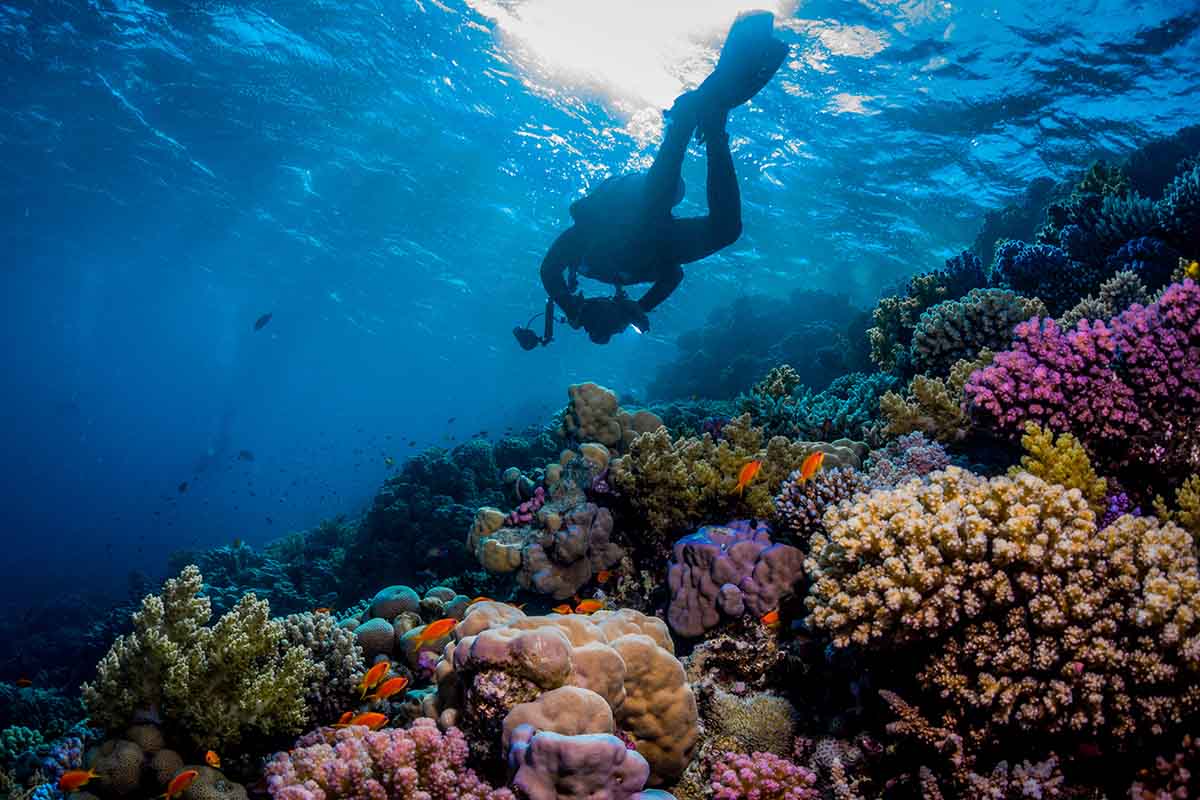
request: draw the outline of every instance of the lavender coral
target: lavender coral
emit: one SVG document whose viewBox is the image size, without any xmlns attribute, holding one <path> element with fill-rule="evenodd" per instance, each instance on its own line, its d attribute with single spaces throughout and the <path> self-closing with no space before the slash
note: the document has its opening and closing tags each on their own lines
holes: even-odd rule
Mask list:
<svg viewBox="0 0 1200 800">
<path fill-rule="evenodd" d="M 783 483 L 779 493 L 774 499 L 776 527 L 803 542 L 814 533 L 822 529 L 822 518 L 827 508 L 869 488 L 866 475 L 858 469 L 837 467 L 822 470 L 808 480 L 804 480 L 797 469 Z"/>
<path fill-rule="evenodd" d="M 813 772 L 786 759 L 770 753 L 757 752 L 750 754 L 726 752 L 711 766 L 710 783 L 713 800 L 818 800 L 820 793 L 815 787 L 816 777 Z"/>
<path fill-rule="evenodd" d="M 373 732 L 360 725 L 340 729 L 322 728 L 299 739 L 294 749 L 276 754 L 265 767 L 267 789 L 274 800 L 515 800 L 512 791 L 490 787 L 465 765 L 469 750 L 466 740 L 456 728 L 441 733 L 432 720 L 418 719 L 407 729 L 392 728 Z"/>
<path fill-rule="evenodd" d="M 642 792 L 650 771 L 647 761 L 635 751 L 628 750 L 619 738 L 608 734 L 563 735 L 549 731 L 538 731 L 531 725 L 523 724 L 513 732 L 509 753 L 510 770 L 514 772 L 512 782 L 528 800 L 645 800 L 652 796 Z"/>
<path fill-rule="evenodd" d="M 966 401 L 979 421 L 1003 432 L 1018 433 L 1029 420 L 1055 431 L 1073 433 L 1103 465 L 1119 466 L 1133 461 L 1189 472 L 1200 466 L 1200 434 L 1195 413 L 1200 404 L 1200 287 L 1189 280 L 1170 286 L 1157 302 L 1147 307 L 1133 306 L 1108 323 L 1082 321 L 1077 329 L 1064 333 L 1053 321 L 1035 319 L 1018 326 L 1013 350 L 998 354 L 991 366 L 974 373 L 965 386 Z"/>
<path fill-rule="evenodd" d="M 736 520 L 725 526 L 707 526 L 675 543 L 668 573 L 671 598 L 667 616 L 672 629 L 681 636 L 692 637 L 698 636 L 725 618 L 736 618 L 746 612 L 759 617 L 777 607 L 780 599 L 801 578 L 803 557 L 799 550 L 789 545 L 772 543 L 767 526 L 761 523 L 754 525 L 746 520 Z"/>
</svg>

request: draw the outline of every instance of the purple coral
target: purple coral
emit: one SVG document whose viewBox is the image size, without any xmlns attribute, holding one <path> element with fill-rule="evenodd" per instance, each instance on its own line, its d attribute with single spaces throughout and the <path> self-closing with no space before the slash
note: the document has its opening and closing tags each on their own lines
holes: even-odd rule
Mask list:
<svg viewBox="0 0 1200 800">
<path fill-rule="evenodd" d="M 644 757 L 629 748 L 616 736 L 605 734 L 563 735 L 549 731 L 537 731 L 532 725 L 523 724 L 514 729 L 509 752 L 510 769 L 514 771 L 513 783 L 528 800 L 586 800 L 590 798 L 606 798 L 610 800 L 642 800 L 648 796 L 641 791 L 651 771 Z"/>
<path fill-rule="evenodd" d="M 918 431 L 900 437 L 890 442 L 883 448 L 871 451 L 865 465 L 870 488 L 892 488 L 914 477 L 923 477 L 950 464 L 950 456 L 939 442 L 927 440 L 923 433 Z"/>
<path fill-rule="evenodd" d="M 776 520 L 780 528 L 803 539 L 823 530 L 822 519 L 826 509 L 871 488 L 864 473 L 850 467 L 838 467 L 824 470 L 805 481 L 798 470 L 791 473 L 781 486 L 780 492 L 774 499 Z"/>
<path fill-rule="evenodd" d="M 275 800 L 455 800 L 513 800 L 513 795 L 508 789 L 495 789 L 484 782 L 466 764 L 469 746 L 461 733 L 453 727 L 443 734 L 432 719 L 417 719 L 408 730 L 396 728 L 372 731 L 360 725 L 340 729 L 322 728 L 299 739 L 293 750 L 276 754 L 267 764 L 265 770 L 268 791 Z"/>
<path fill-rule="evenodd" d="M 776 608 L 781 598 L 802 575 L 803 556 L 799 550 L 788 545 L 771 543 L 768 526 L 762 523 L 752 524 L 746 520 L 736 520 L 725 526 L 707 526 L 675 543 L 668 574 L 671 597 L 667 621 L 680 636 L 695 637 L 719 623 L 722 617 L 735 617 L 747 612 L 760 616 Z"/>
<path fill-rule="evenodd" d="M 710 776 L 710 785 L 713 800 L 817 800 L 821 793 L 815 788 L 816 776 L 812 771 L 771 753 L 755 752 L 749 755 L 731 752 L 726 752 L 713 764 Z"/>
<path fill-rule="evenodd" d="M 538 485 L 530 499 L 523 502 L 513 511 L 505 517 L 504 522 L 505 526 L 516 527 L 533 523 L 535 515 L 547 501 L 544 487 Z"/>
<path fill-rule="evenodd" d="M 1035 421 L 1055 431 L 1072 433 L 1106 466 L 1121 466 L 1133 462 L 1194 470 L 1200 463 L 1200 437 L 1195 424 L 1196 409 L 1200 406 L 1200 286 L 1189 280 L 1168 287 L 1158 302 L 1146 307 L 1134 305 L 1108 323 L 1081 321 L 1076 329 L 1063 332 L 1051 320 L 1032 320 L 1017 327 L 1014 349 L 997 355 L 991 366 L 973 373 L 965 388 L 966 405 L 980 422 L 1011 435 L 1018 435 L 1026 421 Z"/>
</svg>

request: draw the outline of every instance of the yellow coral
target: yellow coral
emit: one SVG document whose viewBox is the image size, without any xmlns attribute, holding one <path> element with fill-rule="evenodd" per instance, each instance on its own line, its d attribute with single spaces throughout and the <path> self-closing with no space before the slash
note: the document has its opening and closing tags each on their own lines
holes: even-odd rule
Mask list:
<svg viewBox="0 0 1200 800">
<path fill-rule="evenodd" d="M 1020 466 L 1009 469 L 1009 475 L 1014 477 L 1021 471 L 1028 472 L 1050 483 L 1080 490 L 1097 516 L 1103 514 L 1107 492 L 1107 481 L 1096 474 L 1086 452 L 1079 441 L 1069 433 L 1060 434 L 1056 439 L 1053 432 L 1042 428 L 1033 421 L 1026 423 L 1025 433 L 1021 441 L 1026 453 L 1021 459 Z"/>
<path fill-rule="evenodd" d="M 925 660 L 917 676 L 927 691 L 947 702 L 952 717 L 967 723 L 967 735 L 978 744 L 1007 727 L 1035 733 L 1096 735 L 1121 746 L 1144 734 L 1157 734 L 1200 703 L 1200 573 L 1191 536 L 1183 528 L 1146 517 L 1125 516 L 1098 532 L 1095 517 L 1079 489 L 1052 484 L 1026 472 L 990 480 L 954 467 L 893 489 L 877 491 L 826 512 L 826 535 L 814 535 L 806 566 L 814 582 L 807 601 L 810 627 L 829 631 L 836 646 L 893 647 L 915 644 Z"/>
<path fill-rule="evenodd" d="M 133 617 L 134 633 L 119 637 L 99 664 L 95 681 L 83 685 L 84 701 L 93 720 L 112 730 L 126 727 L 138 711 L 157 711 L 166 725 L 188 735 L 200 750 L 236 743 L 249 731 L 270 735 L 299 733 L 309 721 L 304 696 L 318 669 L 306 648 L 285 643 L 282 622 L 270 619 L 268 603 L 248 593 L 210 628 L 211 604 L 200 593 L 204 581 L 197 567 L 189 564 L 177 578 L 166 581 L 162 596 L 147 596 Z"/>
<path fill-rule="evenodd" d="M 945 379 L 916 375 L 910 383 L 906 395 L 888 391 L 880 400 L 880 410 L 887 422 L 884 430 L 886 434 L 900 436 L 916 431 L 943 442 L 961 441 L 969 434 L 970 424 L 963 410 L 963 387 L 972 373 L 990 364 L 995 354 L 985 348 L 972 360 L 960 360 L 951 367 L 949 377 Z"/>
<path fill-rule="evenodd" d="M 1157 515 L 1163 519 L 1172 521 L 1186 529 L 1195 537 L 1200 537 L 1200 473 L 1187 478 L 1177 491 L 1175 500 L 1176 510 L 1171 510 L 1161 496 L 1155 498 L 1154 507 Z"/>
</svg>

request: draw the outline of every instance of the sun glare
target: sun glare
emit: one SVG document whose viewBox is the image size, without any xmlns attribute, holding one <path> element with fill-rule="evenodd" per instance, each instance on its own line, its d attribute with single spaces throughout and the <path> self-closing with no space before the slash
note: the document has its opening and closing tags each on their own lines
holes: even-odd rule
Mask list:
<svg viewBox="0 0 1200 800">
<path fill-rule="evenodd" d="M 615 106 L 632 112 L 648 106 L 665 107 L 683 90 L 700 83 L 715 62 L 724 33 L 738 12 L 754 9 L 773 10 L 779 17 L 794 13 L 797 0 L 533 0 L 467 0 L 475 10 L 494 21 L 506 47 L 524 71 L 525 80 L 540 90 L 597 92 L 607 97 Z"/>
</svg>

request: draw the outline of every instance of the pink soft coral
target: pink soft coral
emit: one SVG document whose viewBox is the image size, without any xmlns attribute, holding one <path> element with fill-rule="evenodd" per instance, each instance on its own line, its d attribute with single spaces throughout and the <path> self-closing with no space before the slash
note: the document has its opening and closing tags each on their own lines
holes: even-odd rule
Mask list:
<svg viewBox="0 0 1200 800">
<path fill-rule="evenodd" d="M 291 751 L 278 753 L 266 764 L 267 789 L 274 800 L 469 800 L 513 800 L 513 795 L 508 789 L 493 789 L 465 766 L 469 746 L 460 731 L 452 728 L 443 734 L 431 719 L 417 719 L 408 730 L 396 728 L 374 731 L 362 726 L 319 729 L 302 737 Z"/>
<path fill-rule="evenodd" d="M 770 753 L 758 752 L 747 754 L 725 752 L 721 758 L 713 764 L 710 776 L 710 784 L 713 800 L 817 800 L 821 795 L 815 787 L 816 777 L 811 770 L 797 765 L 789 760 Z"/>
</svg>

